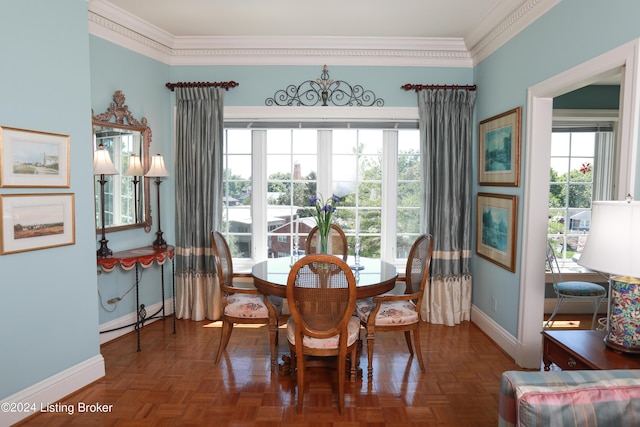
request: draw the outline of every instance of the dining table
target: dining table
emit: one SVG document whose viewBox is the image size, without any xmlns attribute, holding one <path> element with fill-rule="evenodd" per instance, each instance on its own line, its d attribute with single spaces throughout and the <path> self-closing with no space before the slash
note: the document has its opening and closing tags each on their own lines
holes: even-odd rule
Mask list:
<svg viewBox="0 0 640 427">
<path fill-rule="evenodd" d="M 377 258 L 360 257 L 358 269 L 355 265 L 354 257 L 348 256 L 346 263 L 353 268 L 354 275 L 356 279 L 356 294 L 358 299 L 373 297 L 390 291 L 394 288 L 398 275 L 396 267 L 392 264 Z M 286 286 L 290 270 L 296 260 L 291 257 L 282 257 L 278 258 L 269 258 L 264 261 L 256 263 L 252 268 L 251 273 L 253 277 L 255 287 L 264 294 L 286 298 Z"/>
<path fill-rule="evenodd" d="M 356 295 L 358 299 L 369 298 L 389 292 L 394 288 L 398 275 L 396 267 L 392 264 L 377 258 L 360 257 L 357 265 L 353 256 L 349 256 L 346 262 L 352 268 L 356 281 Z M 269 258 L 254 265 L 251 272 L 254 280 L 254 286 L 264 294 L 271 296 L 286 298 L 286 287 L 289 273 L 296 259 L 292 257 L 280 257 L 278 258 Z M 281 375 L 288 375 L 292 373 L 294 368 L 288 355 L 282 355 L 282 361 L 278 369 Z M 359 367 L 356 369 L 358 378 L 362 378 L 362 371 Z"/>
</svg>

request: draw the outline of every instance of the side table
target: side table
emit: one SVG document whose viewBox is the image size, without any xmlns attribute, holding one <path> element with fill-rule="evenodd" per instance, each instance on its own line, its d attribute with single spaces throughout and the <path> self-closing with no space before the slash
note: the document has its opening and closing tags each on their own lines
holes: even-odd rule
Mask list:
<svg viewBox="0 0 640 427">
<path fill-rule="evenodd" d="M 172 245 L 164 248 L 157 248 L 150 246 L 137 248 L 116 252 L 111 257 L 97 257 L 97 263 L 104 271 L 109 272 L 114 270 L 118 265 L 125 270 L 135 269 L 136 311 L 136 321 L 134 324 L 137 335 L 137 351 L 141 352 L 140 339 L 140 330 L 146 320 L 157 318 L 164 318 L 168 317 L 165 313 L 165 294 L 164 271 L 164 265 L 167 259 L 171 260 L 172 271 L 173 311 L 173 333 L 176 334 L 176 318 L 175 314 L 176 310 L 175 293 L 175 263 L 174 259 L 175 249 Z M 153 265 L 156 262 L 161 268 L 162 306 L 158 311 L 150 316 L 147 316 L 145 305 L 139 303 L 139 284 L 140 278 L 139 271 L 139 267 L 147 268 Z M 162 315 L 158 314 L 162 311 Z"/>
<path fill-rule="evenodd" d="M 623 369 L 640 369 L 640 356 L 619 353 L 608 348 L 604 343 L 605 331 L 591 330 L 544 330 L 542 334 L 543 338 L 543 356 L 544 370 L 549 371 L 552 363 L 556 365 L 563 370 L 600 370 Z"/>
</svg>

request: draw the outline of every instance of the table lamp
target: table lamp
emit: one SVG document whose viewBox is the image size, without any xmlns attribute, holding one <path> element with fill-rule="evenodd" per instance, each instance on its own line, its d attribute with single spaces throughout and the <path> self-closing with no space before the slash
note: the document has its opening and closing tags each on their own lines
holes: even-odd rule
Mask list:
<svg viewBox="0 0 640 427">
<path fill-rule="evenodd" d="M 139 207 L 137 191 L 138 183 L 141 181 L 137 178 L 144 175 L 144 170 L 141 161 L 140 156 L 135 154 L 130 156 L 128 168 L 124 175 L 133 177 L 132 181 L 133 185 L 134 197 L 134 209 L 135 223 L 138 223 L 139 219 Z"/>
<path fill-rule="evenodd" d="M 97 257 L 107 257 L 112 255 L 112 250 L 109 249 L 107 245 L 108 241 L 105 234 L 105 193 L 104 188 L 106 181 L 105 175 L 115 175 L 119 173 L 112 162 L 108 151 L 104 147 L 102 143 L 94 153 L 94 175 L 100 175 L 99 181 L 101 189 L 100 194 L 101 220 L 101 238 L 100 243 L 101 245 L 97 252 Z"/>
<path fill-rule="evenodd" d="M 156 234 L 156 238 L 152 245 L 156 248 L 163 248 L 167 247 L 167 243 L 163 238 L 163 232 L 161 231 L 160 210 L 160 191 L 161 177 L 167 177 L 169 174 L 165 167 L 164 161 L 162 155 L 157 154 L 152 156 L 150 170 L 143 176 L 150 177 L 156 177 L 155 181 L 157 188 L 158 217 L 158 230 Z"/>
<path fill-rule="evenodd" d="M 640 353 L 640 259 L 637 252 L 640 241 L 640 202 L 633 202 L 629 195 L 626 201 L 593 201 L 591 223 L 587 243 L 577 263 L 592 270 L 610 274 L 610 285 L 607 334 L 605 340 L 606 345 L 615 350 L 628 353 Z"/>
</svg>

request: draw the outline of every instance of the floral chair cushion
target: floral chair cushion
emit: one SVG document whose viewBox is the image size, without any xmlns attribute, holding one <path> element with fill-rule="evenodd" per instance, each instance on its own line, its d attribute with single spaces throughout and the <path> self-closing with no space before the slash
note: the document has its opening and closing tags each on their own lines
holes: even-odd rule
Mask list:
<svg viewBox="0 0 640 427">
<path fill-rule="evenodd" d="M 339 335 L 325 339 L 321 339 L 304 336 L 303 341 L 304 346 L 310 348 L 337 348 Z M 360 326 L 360 320 L 356 317 L 351 317 L 348 323 L 347 329 L 348 329 L 347 345 L 349 346 L 355 342 L 359 338 Z M 295 345 L 295 330 L 296 326 L 292 316 L 290 316 L 287 325 L 287 335 L 289 342 L 293 345 Z"/>
<path fill-rule="evenodd" d="M 264 302 L 264 298 L 262 295 L 240 294 L 230 294 L 225 297 L 226 304 L 224 308 L 224 314 L 231 317 L 246 318 L 269 318 L 268 310 Z M 276 308 L 277 312 L 282 306 L 282 299 L 269 299 Z"/>
<path fill-rule="evenodd" d="M 411 301 L 391 301 L 381 303 L 381 307 L 375 318 L 375 325 L 391 325 L 416 323 L 419 319 L 415 304 Z M 375 304 L 371 298 L 365 299 L 357 300 L 356 305 L 356 313 L 359 319 L 364 323 L 368 322 L 371 311 L 375 308 Z"/>
</svg>

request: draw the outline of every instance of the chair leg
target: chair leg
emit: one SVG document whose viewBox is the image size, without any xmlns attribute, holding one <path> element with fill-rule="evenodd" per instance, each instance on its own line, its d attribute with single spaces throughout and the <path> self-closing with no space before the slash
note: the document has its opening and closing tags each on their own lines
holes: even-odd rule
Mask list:
<svg viewBox="0 0 640 427">
<path fill-rule="evenodd" d="M 228 343 L 233 329 L 233 323 L 223 320 L 223 324 L 221 336 L 218 350 L 216 358 L 214 364 L 218 364 L 220 360 L 222 352 L 226 349 Z"/>
<path fill-rule="evenodd" d="M 418 359 L 419 365 L 423 373 L 426 371 L 422 355 L 421 348 L 419 333 L 419 327 L 418 327 L 413 330 L 413 339 L 415 351 Z"/>
<path fill-rule="evenodd" d="M 564 302 L 564 298 L 562 297 L 558 297 L 555 308 L 554 309 L 551 315 L 547 320 L 544 326 L 544 328 L 548 328 L 549 327 L 552 320 L 558 312 L 560 308 L 563 304 Z"/>
<path fill-rule="evenodd" d="M 345 395 L 346 368 L 346 357 L 347 353 L 346 349 L 341 349 L 338 358 L 338 402 L 339 412 L 341 415 L 344 411 L 345 401 L 344 397 Z"/>
<path fill-rule="evenodd" d="M 351 353 L 350 374 L 350 380 L 351 382 L 355 382 L 357 378 L 358 364 L 358 360 L 357 356 L 358 352 L 358 344 L 357 344 L 355 345 L 354 345 Z"/>
<path fill-rule="evenodd" d="M 373 332 L 368 331 L 367 334 L 367 343 L 368 365 L 368 379 L 372 379 L 373 373 L 372 361 L 373 357 L 373 352 L 374 342 L 375 336 Z"/>
<path fill-rule="evenodd" d="M 298 396 L 297 407 L 297 411 L 298 413 L 302 412 L 302 406 L 304 399 L 304 385 L 305 363 L 305 357 L 303 353 L 296 351 L 295 357 L 296 361 L 297 381 Z"/>
<path fill-rule="evenodd" d="M 408 347 L 409 352 L 412 356 L 414 353 L 414 351 L 412 343 L 410 331 L 405 331 L 404 333 L 406 342 Z"/>
<path fill-rule="evenodd" d="M 594 299 L 594 313 L 593 315 L 591 329 L 593 330 L 595 327 L 596 320 L 599 309 L 599 307 L 603 298 L 598 297 Z"/>
</svg>

